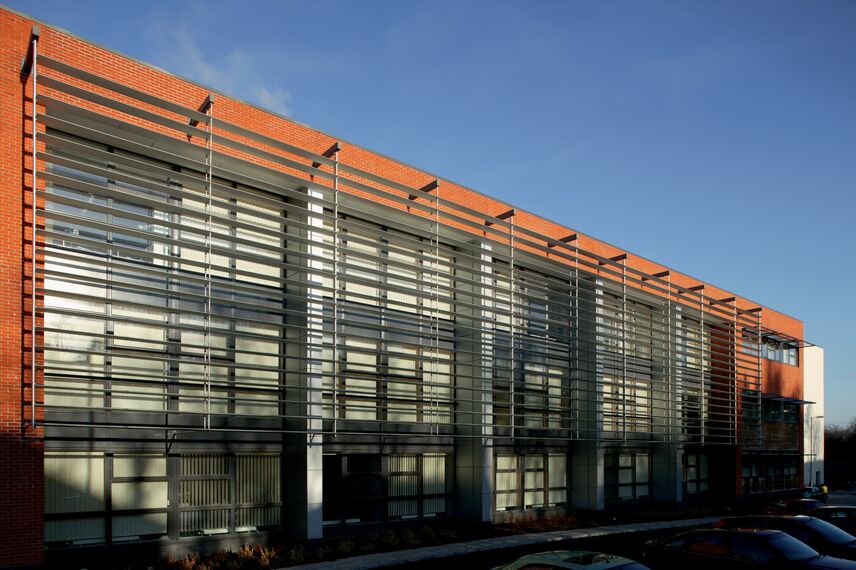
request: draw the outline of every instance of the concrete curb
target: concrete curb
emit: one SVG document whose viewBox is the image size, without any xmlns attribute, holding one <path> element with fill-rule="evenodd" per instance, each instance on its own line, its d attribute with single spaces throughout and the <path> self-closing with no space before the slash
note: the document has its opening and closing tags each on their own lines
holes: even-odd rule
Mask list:
<svg viewBox="0 0 856 570">
<path fill-rule="evenodd" d="M 606 526 L 531 534 L 526 534 L 477 540 L 473 541 L 358 556 L 331 561 L 288 567 L 283 570 L 366 570 L 472 553 L 539 544 L 546 544 L 565 540 L 666 529 L 675 529 L 712 524 L 722 517 L 709 517 L 707 518 L 685 519 L 681 520 Z"/>
</svg>

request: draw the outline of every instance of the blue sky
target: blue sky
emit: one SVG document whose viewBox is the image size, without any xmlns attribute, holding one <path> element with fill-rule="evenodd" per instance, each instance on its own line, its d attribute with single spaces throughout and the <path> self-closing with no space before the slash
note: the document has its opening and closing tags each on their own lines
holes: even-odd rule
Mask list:
<svg viewBox="0 0 856 570">
<path fill-rule="evenodd" d="M 168 2 L 12 1 L 10 6 L 97 43 L 281 113 L 299 121 L 520 206 L 806 321 L 806 338 L 826 349 L 826 422 L 844 424 L 856 414 L 856 33 L 856 3 L 848 0 L 782 0 L 519 2 L 480 1 Z"/>
</svg>

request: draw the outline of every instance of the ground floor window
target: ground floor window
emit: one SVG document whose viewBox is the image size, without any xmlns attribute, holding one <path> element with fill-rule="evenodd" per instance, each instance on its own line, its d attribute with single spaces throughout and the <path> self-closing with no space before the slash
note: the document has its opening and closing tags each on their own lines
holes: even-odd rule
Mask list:
<svg viewBox="0 0 856 570">
<path fill-rule="evenodd" d="M 799 472 L 800 462 L 796 457 L 782 456 L 759 457 L 744 456 L 742 469 L 743 493 L 761 493 L 784 490 L 796 489 L 801 486 Z"/>
<path fill-rule="evenodd" d="M 650 452 L 646 451 L 607 450 L 604 456 L 604 492 L 606 501 L 618 501 L 638 499 L 651 499 Z"/>
<path fill-rule="evenodd" d="M 498 453 L 496 457 L 495 470 L 495 494 L 497 511 L 515 510 L 563 505 L 567 504 L 568 488 L 567 454 L 537 453 L 516 454 Z"/>
<path fill-rule="evenodd" d="M 691 452 L 684 453 L 683 476 L 686 495 L 693 495 L 709 492 L 709 474 L 708 457 L 707 453 Z"/>
<path fill-rule="evenodd" d="M 386 455 L 374 454 L 327 454 L 323 460 L 323 525 L 342 525 L 438 517 L 446 514 L 449 489 L 447 473 L 448 466 L 447 455 L 442 453 L 403 453 Z"/>
<path fill-rule="evenodd" d="M 45 541 L 48 547 L 127 542 L 158 539 L 169 534 L 171 525 L 176 529 L 173 537 L 262 530 L 279 526 L 281 517 L 280 455 L 271 453 L 235 454 L 207 453 L 168 457 L 162 454 L 129 454 L 93 452 L 46 452 L 45 457 Z M 170 494 L 177 495 L 177 501 L 169 501 Z"/>
</svg>

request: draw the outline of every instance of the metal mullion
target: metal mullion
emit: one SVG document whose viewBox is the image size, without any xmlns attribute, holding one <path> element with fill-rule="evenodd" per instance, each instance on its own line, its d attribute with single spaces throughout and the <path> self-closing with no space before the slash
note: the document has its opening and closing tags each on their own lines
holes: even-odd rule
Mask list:
<svg viewBox="0 0 856 570">
<path fill-rule="evenodd" d="M 516 324 L 515 319 L 516 315 L 515 306 L 516 287 L 515 280 L 515 217 L 512 209 L 512 213 L 508 227 L 508 246 L 509 252 L 508 271 L 509 293 L 509 329 L 508 331 L 509 341 L 510 385 L 510 432 L 512 440 L 516 434 L 516 399 L 517 369 L 515 349 L 516 349 Z"/>
<path fill-rule="evenodd" d="M 333 249 L 332 297 L 333 303 L 332 340 L 333 383 L 331 400 L 332 408 L 332 430 L 334 437 L 337 433 L 340 413 L 339 404 L 339 393 L 340 383 L 343 390 L 345 380 L 342 376 L 339 332 L 340 290 L 341 286 L 340 279 L 340 258 L 341 254 L 340 241 L 341 224 L 339 206 L 339 146 L 337 142 L 333 148 L 337 149 L 333 154 L 333 182 L 332 186 L 334 203 L 332 219 L 333 223 L 332 235 Z M 323 323 L 322 325 L 322 342 L 323 340 Z"/>
<path fill-rule="evenodd" d="M 31 301 L 32 305 L 31 340 L 31 402 L 30 409 L 31 417 L 30 428 L 34 431 L 36 427 L 36 411 L 37 355 L 36 347 L 37 321 L 37 248 L 38 234 L 37 227 L 38 223 L 37 216 L 38 206 L 37 202 L 38 192 L 37 162 L 38 158 L 38 62 L 38 46 L 39 34 L 34 32 L 31 36 L 31 66 L 32 88 L 31 99 L 32 111 L 31 118 L 32 122 L 31 145 L 32 164 L 31 168 L 32 200 L 31 261 Z"/>
</svg>

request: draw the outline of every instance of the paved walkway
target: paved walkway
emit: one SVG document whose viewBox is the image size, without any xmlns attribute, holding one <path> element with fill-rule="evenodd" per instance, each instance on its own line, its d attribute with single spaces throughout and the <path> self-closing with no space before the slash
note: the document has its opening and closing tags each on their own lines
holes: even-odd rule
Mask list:
<svg viewBox="0 0 856 570">
<path fill-rule="evenodd" d="M 352 557 L 332 561 L 288 567 L 288 570 L 366 570 L 452 556 L 539 544 L 546 544 L 570 539 L 587 538 L 609 535 L 667 529 L 677 529 L 712 524 L 722 517 L 713 517 L 668 521 L 606 526 L 500 537 L 405 550 L 372 554 Z"/>
</svg>

